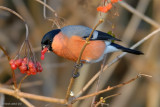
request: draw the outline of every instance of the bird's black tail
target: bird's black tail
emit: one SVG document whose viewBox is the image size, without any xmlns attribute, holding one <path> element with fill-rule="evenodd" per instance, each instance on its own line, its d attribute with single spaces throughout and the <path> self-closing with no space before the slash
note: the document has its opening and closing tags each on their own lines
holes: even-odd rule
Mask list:
<svg viewBox="0 0 160 107">
<path fill-rule="evenodd" d="M 124 47 L 114 43 L 112 43 L 109 45 L 116 47 L 116 48 L 121 50 L 125 52 L 132 53 L 133 54 L 140 55 L 145 54 L 140 51 L 135 50 L 127 48 Z"/>
</svg>

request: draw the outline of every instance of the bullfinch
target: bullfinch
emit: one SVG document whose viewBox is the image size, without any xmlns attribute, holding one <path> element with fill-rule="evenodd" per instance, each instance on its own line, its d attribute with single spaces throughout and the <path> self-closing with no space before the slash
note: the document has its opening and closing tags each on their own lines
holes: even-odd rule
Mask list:
<svg viewBox="0 0 160 107">
<path fill-rule="evenodd" d="M 42 48 L 42 49 L 47 48 L 48 50 L 53 52 L 59 56 L 76 62 L 80 54 L 81 50 L 84 45 L 86 41 L 85 40 L 90 34 L 92 30 L 91 28 L 85 26 L 79 25 L 68 25 L 70 26 L 66 26 L 60 29 L 57 29 L 50 31 L 44 35 L 41 42 Z M 111 35 L 98 30 L 95 30 L 90 40 L 90 42 L 85 49 L 81 58 L 81 59 L 83 62 L 84 63 L 94 63 L 98 62 L 102 60 L 105 54 L 121 50 L 122 51 L 138 55 L 144 54 L 142 52 L 135 50 L 127 48 L 112 42 L 113 40 L 117 41 L 121 41 L 120 40 L 112 36 Z"/>
</svg>

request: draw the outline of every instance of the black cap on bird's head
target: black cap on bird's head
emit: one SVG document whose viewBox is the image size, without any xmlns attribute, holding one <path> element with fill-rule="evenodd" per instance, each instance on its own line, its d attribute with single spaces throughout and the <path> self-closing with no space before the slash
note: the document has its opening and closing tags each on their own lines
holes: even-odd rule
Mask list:
<svg viewBox="0 0 160 107">
<path fill-rule="evenodd" d="M 43 36 L 45 37 L 43 37 L 41 42 L 42 50 L 46 47 L 47 47 L 49 51 L 52 51 L 52 46 L 51 48 L 53 39 L 55 36 L 56 35 L 62 30 L 58 29 L 56 29 L 51 31 L 50 31 Z"/>
</svg>

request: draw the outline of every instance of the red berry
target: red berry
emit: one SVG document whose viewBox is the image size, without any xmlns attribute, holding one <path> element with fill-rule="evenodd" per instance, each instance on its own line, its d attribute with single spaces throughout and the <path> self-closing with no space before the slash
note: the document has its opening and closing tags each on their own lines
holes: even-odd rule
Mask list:
<svg viewBox="0 0 160 107">
<path fill-rule="evenodd" d="M 47 46 L 46 48 L 44 48 L 41 52 L 41 54 L 45 54 L 48 50 Z"/>
<path fill-rule="evenodd" d="M 34 69 L 36 72 L 36 68 L 35 65 L 31 68 L 29 69 Z"/>
<path fill-rule="evenodd" d="M 25 57 L 24 59 L 23 57 L 23 61 L 27 63 L 28 62 L 28 58 Z"/>
<path fill-rule="evenodd" d="M 34 68 L 33 68 L 29 69 L 29 70 L 32 75 L 36 75 L 36 69 Z"/>
<path fill-rule="evenodd" d="M 15 63 L 12 63 L 11 65 L 11 69 L 15 70 L 17 67 Z"/>
<path fill-rule="evenodd" d="M 44 60 L 44 55 L 42 53 L 41 58 L 41 60 Z"/>
<path fill-rule="evenodd" d="M 23 75 L 26 71 L 20 70 L 20 71 Z"/>
<path fill-rule="evenodd" d="M 23 60 L 21 65 L 26 65 L 28 64 L 24 61 Z"/>
<path fill-rule="evenodd" d="M 39 61 L 38 63 L 37 61 L 36 66 L 37 64 L 36 70 L 37 68 L 37 72 L 42 72 L 43 69 Z"/>
<path fill-rule="evenodd" d="M 14 63 L 14 60 L 12 58 L 9 62 L 10 65 Z"/>
<path fill-rule="evenodd" d="M 44 60 L 44 55 L 48 50 L 47 46 L 46 48 L 44 48 L 41 52 L 41 60 Z"/>
<path fill-rule="evenodd" d="M 23 65 L 18 68 L 22 71 L 26 71 L 27 70 L 27 66 L 25 65 Z"/>
<path fill-rule="evenodd" d="M 36 69 L 34 68 L 30 68 L 29 71 L 32 72 L 36 72 Z"/>
<path fill-rule="evenodd" d="M 112 8 L 112 4 L 110 3 L 105 7 L 109 10 Z"/>
<path fill-rule="evenodd" d="M 28 64 L 29 68 L 33 68 L 34 67 L 34 63 L 31 61 L 30 60 Z"/>
<path fill-rule="evenodd" d="M 40 65 L 40 68 L 39 66 L 37 72 L 42 72 L 43 70 L 43 69 Z"/>
<path fill-rule="evenodd" d="M 46 54 L 45 53 L 42 49 L 41 54 L 42 55 Z"/>
<path fill-rule="evenodd" d="M 41 55 L 44 55 L 48 50 L 47 46 L 46 48 L 45 48 L 41 51 Z"/>
<path fill-rule="evenodd" d="M 27 75 L 31 75 L 31 72 L 28 70 L 26 71 Z"/>
<path fill-rule="evenodd" d="M 22 64 L 22 59 L 17 59 L 15 62 L 15 63 L 17 66 L 21 66 Z"/>
<path fill-rule="evenodd" d="M 36 72 L 31 72 L 32 75 L 36 75 Z"/>
<path fill-rule="evenodd" d="M 42 63 L 38 62 L 36 63 L 37 67 L 41 66 L 41 64 Z"/>
<path fill-rule="evenodd" d="M 122 1 L 120 0 L 111 0 L 111 3 L 117 3 L 118 1 Z"/>
</svg>

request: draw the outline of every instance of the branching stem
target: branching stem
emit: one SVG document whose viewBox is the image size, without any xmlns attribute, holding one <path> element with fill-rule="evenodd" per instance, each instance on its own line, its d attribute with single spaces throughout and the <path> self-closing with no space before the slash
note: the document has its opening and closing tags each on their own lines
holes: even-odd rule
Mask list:
<svg viewBox="0 0 160 107">
<path fill-rule="evenodd" d="M 26 74 L 21 80 L 18 86 L 18 90 L 20 90 L 22 82 L 26 79 L 29 75 Z"/>
<path fill-rule="evenodd" d="M 117 85 L 112 87 L 108 86 L 109 87 L 105 89 L 91 94 L 80 97 L 72 101 L 75 102 L 76 101 L 85 99 L 91 97 L 98 95 L 102 93 L 110 91 L 114 89 L 119 88 L 130 83 L 143 76 L 148 77 L 150 76 L 146 75 L 142 74 L 143 75 L 139 74 L 137 76 L 133 78 L 128 81 Z"/>
<path fill-rule="evenodd" d="M 17 84 L 15 74 L 14 70 L 12 70 L 12 75 L 14 86 L 15 89 L 17 89 Z M 11 58 L 9 56 L 5 49 L 4 50 L 2 46 L 0 46 L 0 48 L 6 56 L 8 60 L 8 62 L 9 62 Z"/>
</svg>

